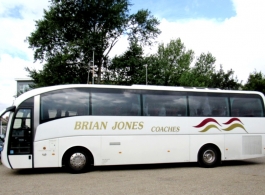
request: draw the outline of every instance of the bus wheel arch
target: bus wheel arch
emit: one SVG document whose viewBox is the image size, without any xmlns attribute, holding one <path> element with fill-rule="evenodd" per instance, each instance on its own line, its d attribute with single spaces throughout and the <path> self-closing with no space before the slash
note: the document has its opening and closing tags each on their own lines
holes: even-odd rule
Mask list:
<svg viewBox="0 0 265 195">
<path fill-rule="evenodd" d="M 94 158 L 91 152 L 91 151 L 84 147 L 80 146 L 74 146 L 76 147 L 69 148 L 64 154 L 62 160 L 62 166 L 66 167 L 69 172 L 74 173 L 81 173 L 89 171 L 93 167 L 94 163 Z"/>
<path fill-rule="evenodd" d="M 198 152 L 198 157 L 197 155 L 198 162 L 202 167 L 209 168 L 215 167 L 221 164 L 221 152 L 219 148 L 219 147 L 214 144 L 206 144 L 202 146 Z"/>
</svg>

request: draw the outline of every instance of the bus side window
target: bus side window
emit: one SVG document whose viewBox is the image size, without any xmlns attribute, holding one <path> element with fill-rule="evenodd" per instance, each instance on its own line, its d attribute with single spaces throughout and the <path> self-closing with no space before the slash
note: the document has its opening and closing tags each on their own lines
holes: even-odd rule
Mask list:
<svg viewBox="0 0 265 195">
<path fill-rule="evenodd" d="M 166 108 L 163 106 L 162 106 L 159 111 L 158 115 L 161 116 L 166 116 Z"/>
<path fill-rule="evenodd" d="M 253 105 L 252 107 L 253 109 L 253 116 L 256 117 L 263 117 L 264 115 L 262 107 L 262 104 L 260 100 L 258 98 Z"/>
<path fill-rule="evenodd" d="M 78 116 L 85 115 L 85 111 L 83 107 L 78 107 L 77 112 L 77 114 Z"/>
<path fill-rule="evenodd" d="M 229 112 L 228 111 L 228 101 L 227 97 L 210 96 L 207 98 L 209 98 L 209 102 L 212 110 L 212 116 L 216 116 L 218 117 L 223 116 L 221 117 L 226 116 L 227 116 Z"/>
<path fill-rule="evenodd" d="M 40 112 L 43 114 L 41 114 L 41 118 L 42 120 L 46 120 L 49 119 L 49 113 L 48 108 L 46 108 L 42 110 L 44 111 Z"/>
<path fill-rule="evenodd" d="M 160 105 L 156 105 L 154 104 L 152 109 L 151 112 L 151 116 L 166 116 L 167 115 L 166 108 L 164 106 Z"/>
<path fill-rule="evenodd" d="M 132 103 L 131 110 L 131 115 L 134 116 L 139 116 L 140 114 L 140 109 L 139 105 L 135 104 L 137 103 Z"/>
<path fill-rule="evenodd" d="M 56 118 L 60 118 L 62 113 L 61 109 L 57 109 Z"/>
<path fill-rule="evenodd" d="M 155 94 L 149 94 L 147 95 L 143 95 L 143 115 L 146 116 L 186 116 L 187 112 L 187 106 L 186 97 L 184 96 L 177 96 L 173 94 L 168 95 L 164 95 L 160 94 L 159 95 Z"/>
<path fill-rule="evenodd" d="M 209 96 L 189 96 L 190 117 L 191 116 L 227 116 L 228 112 L 228 101 L 227 97 L 222 97 L 207 95 Z"/>
<path fill-rule="evenodd" d="M 144 107 L 143 108 L 143 115 L 146 116 L 150 116 L 148 107 L 148 103 L 145 103 Z"/>
<path fill-rule="evenodd" d="M 258 103 L 258 98 L 257 100 L 253 100 L 253 99 L 249 101 L 244 104 L 244 116 L 249 117 L 260 117 L 261 115 L 261 111 L 260 107 L 261 108 Z"/>
<path fill-rule="evenodd" d="M 106 109 L 101 106 L 98 106 L 95 110 L 96 115 L 106 115 L 104 111 Z"/>
<path fill-rule="evenodd" d="M 244 116 L 249 117 L 254 117 L 254 113 L 253 109 L 249 108 L 247 109 L 245 109 L 244 112 Z"/>
<path fill-rule="evenodd" d="M 191 96 L 187 97 L 189 98 L 189 110 L 190 116 L 200 116 L 201 114 L 200 105 L 200 101 L 198 97 L 196 96 Z"/>
<path fill-rule="evenodd" d="M 116 116 L 137 116 L 141 115 L 140 108 L 140 95 L 138 94 L 133 93 L 129 92 L 125 92 L 121 90 L 114 91 L 110 93 L 102 89 L 102 93 L 97 91 L 91 93 L 92 113 L 92 115 Z"/>
<path fill-rule="evenodd" d="M 202 102 L 200 109 L 201 111 L 200 115 L 203 116 L 210 116 L 212 115 L 212 111 L 211 106 L 210 106 L 208 97 L 204 97 L 202 101 Z"/>
<path fill-rule="evenodd" d="M 77 88 L 73 89 L 63 89 L 55 91 L 53 91 L 41 94 L 40 99 L 40 123 L 44 123 L 49 121 L 54 120 L 61 118 L 74 116 L 79 115 L 85 115 L 89 114 L 89 93 L 87 89 L 82 89 Z M 77 113 L 77 111 L 80 106 L 84 109 L 84 113 L 83 114 Z"/>
<path fill-rule="evenodd" d="M 240 116 L 240 102 L 238 100 L 234 100 L 232 104 L 231 115 L 232 116 Z"/>
<path fill-rule="evenodd" d="M 231 116 L 240 117 L 264 117 L 263 104 L 261 99 L 256 97 L 235 97 L 231 98 Z"/>
</svg>

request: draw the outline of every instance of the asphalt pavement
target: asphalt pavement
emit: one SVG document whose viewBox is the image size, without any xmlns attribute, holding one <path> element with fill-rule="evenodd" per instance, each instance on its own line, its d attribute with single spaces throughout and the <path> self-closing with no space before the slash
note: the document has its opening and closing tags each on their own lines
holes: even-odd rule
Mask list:
<svg viewBox="0 0 265 195">
<path fill-rule="evenodd" d="M 21 194 L 63 194 L 110 195 L 120 195 L 141 194 L 145 195 L 164 194 L 179 194 L 183 195 L 188 194 L 216 194 L 224 194 L 228 195 L 233 194 L 254 194 L 261 195 L 265 194 L 265 157 L 263 158 L 240 161 L 234 161 L 224 162 L 221 166 L 214 168 L 200 168 L 197 163 L 178 163 L 170 164 L 148 165 L 120 166 L 95 167 L 92 172 L 80 174 L 71 174 L 60 168 L 44 169 L 11 170 L 0 164 L 0 180 L 1 184 L 0 193 L 5 195 L 12 194 L 16 195 Z"/>
</svg>

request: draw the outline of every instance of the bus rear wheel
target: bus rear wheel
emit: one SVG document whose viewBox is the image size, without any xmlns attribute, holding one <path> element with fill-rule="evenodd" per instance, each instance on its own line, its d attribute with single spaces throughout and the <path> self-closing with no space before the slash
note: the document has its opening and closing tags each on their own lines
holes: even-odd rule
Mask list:
<svg viewBox="0 0 265 195">
<path fill-rule="evenodd" d="M 77 149 L 75 150 L 69 151 L 66 158 L 66 165 L 68 169 L 71 173 L 82 173 L 88 171 L 88 169 L 90 165 L 90 160 L 88 155 L 86 151 L 81 149 Z"/>
<path fill-rule="evenodd" d="M 211 146 L 205 146 L 200 150 L 198 158 L 199 164 L 203 167 L 209 168 L 214 167 L 218 165 L 220 161 L 220 156 L 218 151 L 215 147 Z"/>
</svg>

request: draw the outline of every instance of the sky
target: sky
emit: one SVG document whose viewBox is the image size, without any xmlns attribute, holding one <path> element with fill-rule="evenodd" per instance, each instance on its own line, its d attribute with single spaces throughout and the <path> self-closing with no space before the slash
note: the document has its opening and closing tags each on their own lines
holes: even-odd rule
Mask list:
<svg viewBox="0 0 265 195">
<path fill-rule="evenodd" d="M 223 66 L 224 70 L 233 69 L 239 81 L 246 82 L 249 74 L 255 71 L 260 71 L 265 74 L 265 1 L 263 0 L 144 0 L 131 0 L 130 12 L 135 13 L 141 9 L 148 9 L 160 22 L 159 28 L 162 32 L 160 36 L 156 39 L 158 43 L 151 48 L 145 48 L 145 54 L 148 55 L 157 51 L 157 44 L 166 44 L 171 40 L 180 38 L 186 47 L 187 51 L 189 48 L 195 52 L 195 57 L 199 57 L 200 53 L 206 53 L 210 52 L 216 59 L 216 68 Z M 34 62 L 33 55 L 33 50 L 28 48 L 28 44 L 25 40 L 35 29 L 35 21 L 42 19 L 44 9 L 48 10 L 49 0 L 43 0 L 39 1 L 33 0 L 0 0 L 0 107 L 0 111 L 12 105 L 16 91 L 16 78 L 27 78 L 29 74 L 25 71 L 25 67 L 33 68 L 39 70 L 43 68 L 41 62 Z M 121 54 L 127 49 L 128 45 L 124 36 L 113 49 L 110 55 L 112 56 Z"/>
</svg>

